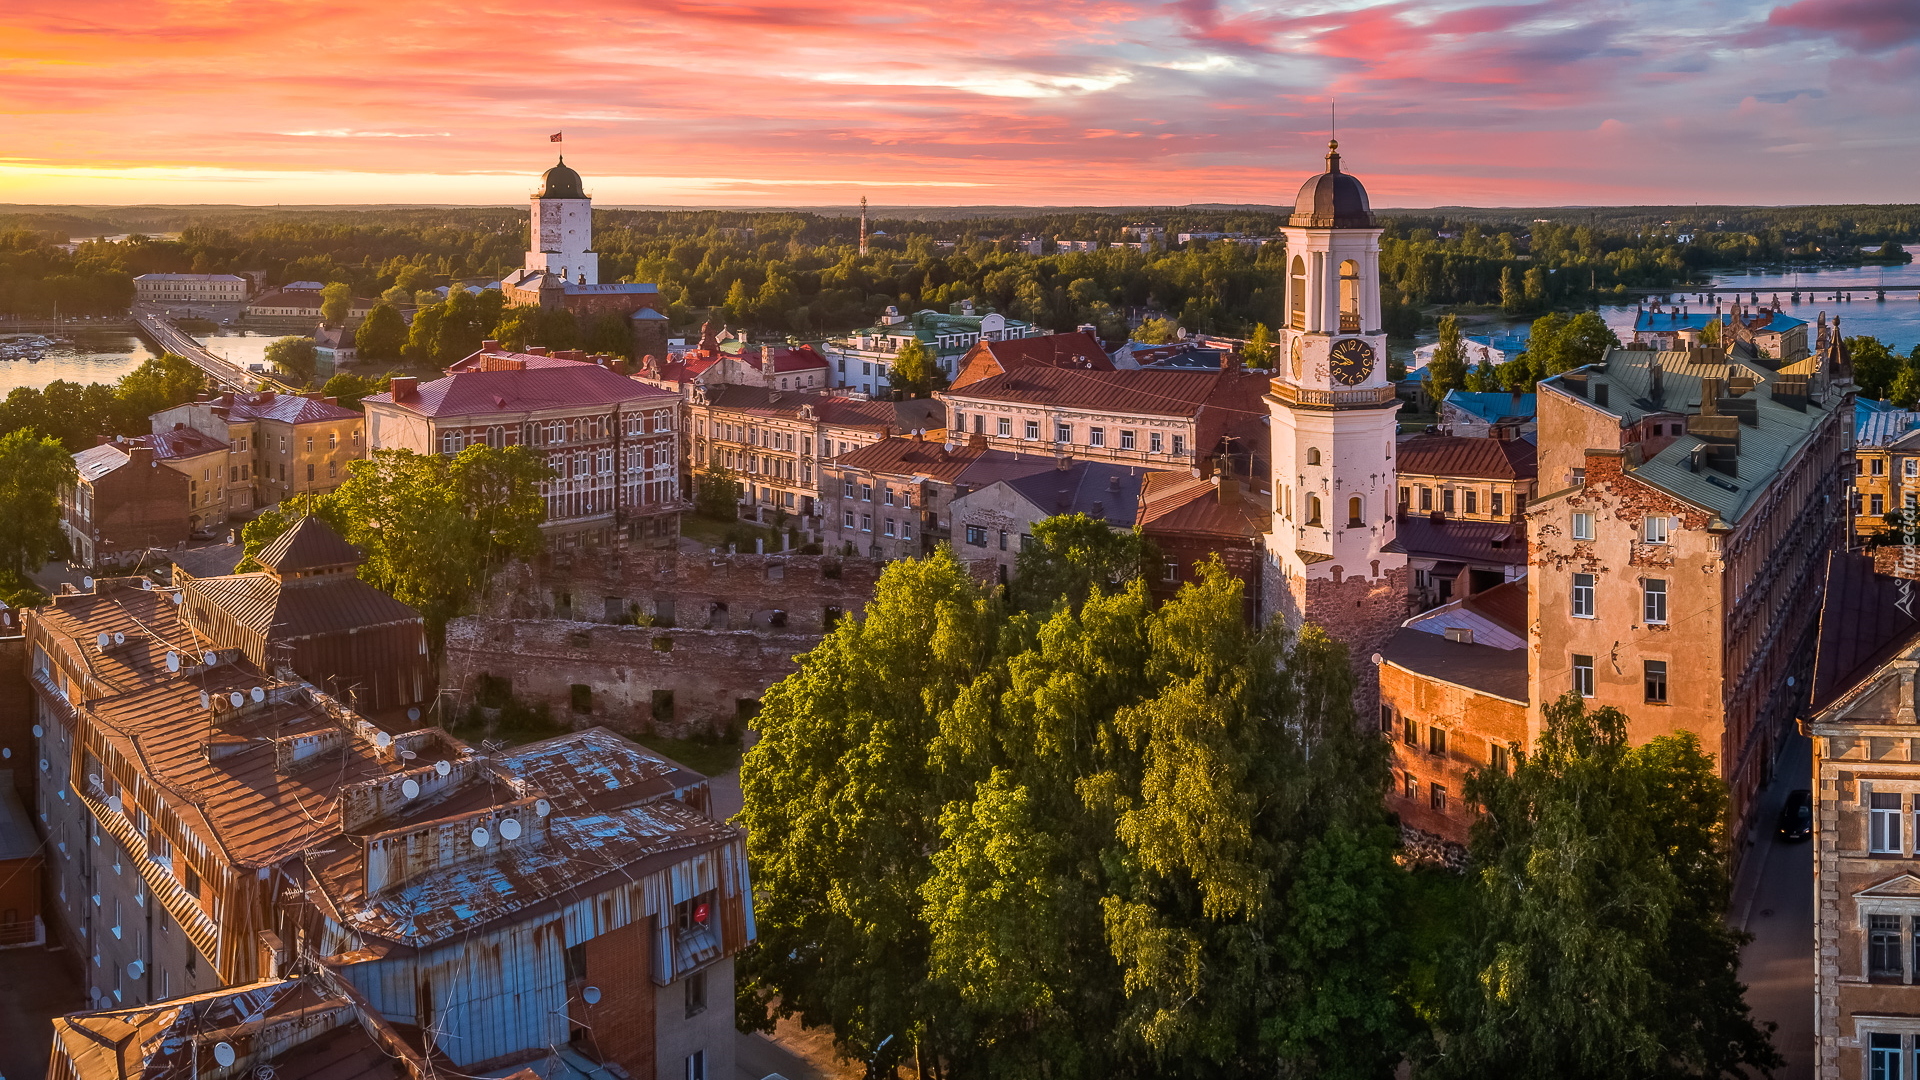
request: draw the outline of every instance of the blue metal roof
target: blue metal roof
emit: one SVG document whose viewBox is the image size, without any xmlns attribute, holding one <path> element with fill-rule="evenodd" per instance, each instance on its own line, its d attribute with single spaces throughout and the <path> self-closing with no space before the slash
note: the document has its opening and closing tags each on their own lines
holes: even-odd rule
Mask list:
<svg viewBox="0 0 1920 1080">
<path fill-rule="evenodd" d="M 1451 390 L 1444 398 L 1444 404 L 1454 405 L 1477 418 L 1490 424 L 1504 417 L 1518 415 L 1531 417 L 1537 414 L 1537 396 L 1532 393 L 1519 394 L 1520 412 L 1514 412 L 1514 394 L 1502 392 L 1478 392 Z"/>
<path fill-rule="evenodd" d="M 1884 403 L 1856 397 L 1855 404 L 1855 444 L 1864 447 L 1886 447 L 1907 433 L 1920 428 L 1920 411 L 1901 410 Z"/>
</svg>

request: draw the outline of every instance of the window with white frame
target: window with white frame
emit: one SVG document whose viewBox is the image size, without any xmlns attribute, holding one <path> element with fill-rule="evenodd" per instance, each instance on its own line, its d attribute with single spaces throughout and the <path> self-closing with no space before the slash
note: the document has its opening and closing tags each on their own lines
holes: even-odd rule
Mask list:
<svg viewBox="0 0 1920 1080">
<path fill-rule="evenodd" d="M 1172 453 L 1175 455 L 1184 455 L 1186 452 L 1185 439 L 1184 435 L 1178 434 L 1172 435 Z"/>
<path fill-rule="evenodd" d="M 1571 529 L 1572 539 L 1576 541 L 1590 541 L 1594 539 L 1593 522 L 1593 515 L 1589 513 L 1578 513 L 1571 514 Z"/>
<path fill-rule="evenodd" d="M 855 528 L 855 513 L 849 509 L 843 512 L 843 528 L 850 530 Z"/>
<path fill-rule="evenodd" d="M 1574 617 L 1585 618 L 1593 618 L 1595 614 L 1594 597 L 1595 575 L 1588 573 L 1576 573 L 1572 575 L 1571 596 L 1571 613 Z"/>
<path fill-rule="evenodd" d="M 1643 613 L 1644 621 L 1649 624 L 1662 625 L 1668 621 L 1667 582 L 1661 579 L 1646 579 L 1643 583 Z"/>
<path fill-rule="evenodd" d="M 1000 437 L 1011 437 L 1012 431 L 1012 422 L 1010 418 L 1001 417 L 996 422 L 996 434 Z"/>
<path fill-rule="evenodd" d="M 1905 974 L 1901 919 L 1900 915 L 1882 914 L 1869 914 L 1868 918 L 1868 975 L 1872 981 L 1903 981 Z"/>
<path fill-rule="evenodd" d="M 1038 421 L 1029 420 L 1024 422 L 1024 438 L 1028 440 L 1039 440 L 1040 436 L 1040 425 Z"/>
<path fill-rule="evenodd" d="M 1072 430 L 1071 425 L 1063 423 L 1056 423 L 1056 428 L 1055 441 L 1058 443 L 1066 443 L 1071 441 L 1072 437 Z"/>
<path fill-rule="evenodd" d="M 1869 852 L 1883 854 L 1899 854 L 1902 850 L 1902 828 L 1901 823 L 1902 795 L 1897 792 L 1869 792 Z"/>
<path fill-rule="evenodd" d="M 1105 447 L 1105 431 L 1104 427 L 1097 426 L 1089 427 L 1089 445 L 1095 447 Z"/>
<path fill-rule="evenodd" d="M 1163 453 L 1163 437 L 1161 432 L 1149 432 L 1149 453 Z"/>
<path fill-rule="evenodd" d="M 1651 516 L 1645 519 L 1643 535 L 1645 542 L 1652 544 L 1664 544 L 1668 542 L 1669 517 L 1661 516 Z"/>
<path fill-rule="evenodd" d="M 1121 449 L 1131 451 L 1136 449 L 1136 432 L 1130 429 L 1121 429 L 1119 435 Z"/>
<path fill-rule="evenodd" d="M 1594 697 L 1594 663 L 1592 654 L 1572 654 L 1572 690 L 1582 698 Z"/>
</svg>

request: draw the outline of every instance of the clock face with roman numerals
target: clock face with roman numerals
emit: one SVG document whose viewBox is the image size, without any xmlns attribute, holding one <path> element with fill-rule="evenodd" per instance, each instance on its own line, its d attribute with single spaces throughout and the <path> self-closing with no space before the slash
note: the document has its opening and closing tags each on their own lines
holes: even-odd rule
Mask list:
<svg viewBox="0 0 1920 1080">
<path fill-rule="evenodd" d="M 1332 378 L 1345 386 L 1356 386 L 1370 377 L 1376 364 L 1376 355 L 1372 345 L 1358 338 L 1345 338 L 1334 343 L 1330 352 Z"/>
</svg>

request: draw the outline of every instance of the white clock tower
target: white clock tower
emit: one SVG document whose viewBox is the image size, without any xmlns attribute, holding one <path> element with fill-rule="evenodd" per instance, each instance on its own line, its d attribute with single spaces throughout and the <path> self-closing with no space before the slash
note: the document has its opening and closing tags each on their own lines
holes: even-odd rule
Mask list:
<svg viewBox="0 0 1920 1080">
<path fill-rule="evenodd" d="M 551 273 L 573 283 L 597 284 L 598 255 L 591 250 L 591 204 L 578 173 L 565 165 L 562 157 L 559 163 L 544 174 L 542 190 L 531 197 L 531 246 L 526 255 L 525 270 Z"/>
<path fill-rule="evenodd" d="M 1386 337 L 1381 327 L 1379 239 L 1363 184 L 1341 169 L 1337 143 L 1329 143 L 1326 171 L 1305 181 L 1284 234 L 1287 246 L 1286 323 L 1278 338 L 1277 372 L 1265 400 L 1271 417 L 1274 517 L 1268 539 L 1271 589 L 1267 609 L 1282 615 L 1291 627 L 1313 621 L 1347 644 L 1358 666 L 1364 663 L 1406 617 L 1406 558 L 1391 544 L 1395 537 L 1397 398 L 1386 371 Z"/>
</svg>

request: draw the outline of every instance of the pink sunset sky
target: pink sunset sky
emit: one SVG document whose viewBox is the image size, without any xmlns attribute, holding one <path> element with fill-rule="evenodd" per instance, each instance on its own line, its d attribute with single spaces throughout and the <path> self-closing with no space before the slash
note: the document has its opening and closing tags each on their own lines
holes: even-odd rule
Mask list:
<svg viewBox="0 0 1920 1080">
<path fill-rule="evenodd" d="M 1229 0 L 985 2 L 981 0 L 576 0 L 431 4 L 330 0 L 15 0 L 0 6 L 0 203 L 515 203 L 552 159 L 554 131 L 599 202 L 729 205 L 922 204 L 1112 205 L 1287 201 L 1324 152 L 1329 96 L 1338 98 L 1342 151 L 1379 206 L 1920 201 L 1920 0 L 1550 0 L 1518 4 L 1320 0 L 1252 5 Z"/>
</svg>

